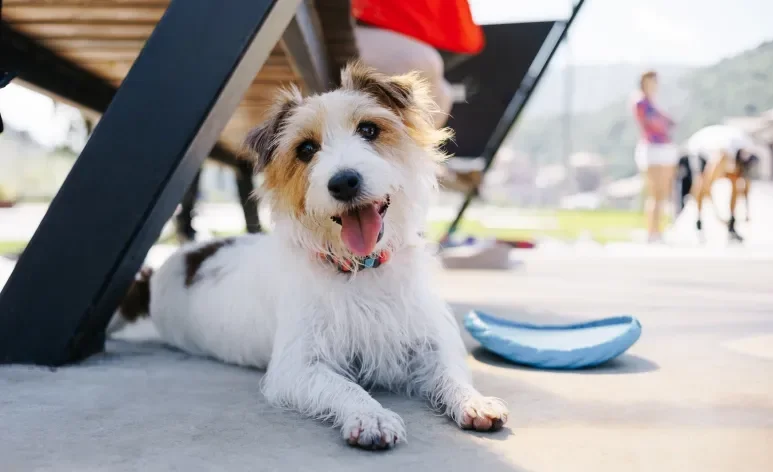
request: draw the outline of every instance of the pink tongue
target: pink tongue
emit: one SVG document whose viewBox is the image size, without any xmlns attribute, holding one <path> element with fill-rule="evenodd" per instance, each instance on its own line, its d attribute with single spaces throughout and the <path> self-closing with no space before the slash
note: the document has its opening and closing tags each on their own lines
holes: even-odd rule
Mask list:
<svg viewBox="0 0 773 472">
<path fill-rule="evenodd" d="M 382 225 L 382 218 L 379 214 L 375 205 L 368 205 L 364 207 L 349 211 L 341 215 L 342 232 L 341 233 L 343 241 L 350 251 L 357 256 L 362 257 L 369 255 L 374 251 Z"/>
</svg>

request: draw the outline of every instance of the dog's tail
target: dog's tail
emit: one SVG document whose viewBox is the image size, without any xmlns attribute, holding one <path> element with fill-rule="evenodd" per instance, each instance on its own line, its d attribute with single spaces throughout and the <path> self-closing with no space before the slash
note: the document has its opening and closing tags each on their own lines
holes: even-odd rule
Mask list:
<svg viewBox="0 0 773 472">
<path fill-rule="evenodd" d="M 115 313 L 105 332 L 109 335 L 121 329 L 128 324 L 138 320 L 149 315 L 150 297 L 150 280 L 153 274 L 153 269 L 149 267 L 143 267 L 137 275 L 135 279 L 130 286 L 116 313 Z"/>
</svg>

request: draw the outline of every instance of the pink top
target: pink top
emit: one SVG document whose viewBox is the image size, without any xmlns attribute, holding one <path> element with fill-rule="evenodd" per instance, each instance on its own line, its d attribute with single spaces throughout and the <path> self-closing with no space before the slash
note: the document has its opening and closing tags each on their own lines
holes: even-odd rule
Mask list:
<svg viewBox="0 0 773 472">
<path fill-rule="evenodd" d="M 642 137 L 647 143 L 662 144 L 671 143 L 670 130 L 674 125 L 674 121 L 656 109 L 647 97 L 642 96 L 635 104 L 635 114 L 642 132 Z"/>
</svg>

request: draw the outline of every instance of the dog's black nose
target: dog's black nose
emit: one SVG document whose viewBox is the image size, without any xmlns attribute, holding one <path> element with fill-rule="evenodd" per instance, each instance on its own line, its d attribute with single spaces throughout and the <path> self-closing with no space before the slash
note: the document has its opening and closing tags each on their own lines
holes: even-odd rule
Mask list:
<svg viewBox="0 0 773 472">
<path fill-rule="evenodd" d="M 350 169 L 346 169 L 338 172 L 328 181 L 328 189 L 331 195 L 337 200 L 346 202 L 352 200 L 358 196 L 361 190 L 361 184 L 362 180 L 361 176 L 357 171 Z"/>
</svg>

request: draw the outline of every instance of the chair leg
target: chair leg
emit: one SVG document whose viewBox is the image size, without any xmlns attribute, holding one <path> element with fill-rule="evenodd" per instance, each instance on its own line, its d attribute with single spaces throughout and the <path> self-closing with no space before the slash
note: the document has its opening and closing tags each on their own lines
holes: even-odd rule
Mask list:
<svg viewBox="0 0 773 472">
<path fill-rule="evenodd" d="M 0 294 L 0 363 L 26 363 L 57 366 L 78 361 L 102 349 L 105 330 L 120 301 L 162 229 L 173 213 L 241 100 L 297 10 L 299 0 L 229 0 L 229 9 L 216 0 L 187 0 L 181 3 L 172 1 L 125 78 L 54 200 Z"/>
<path fill-rule="evenodd" d="M 198 196 L 200 186 L 201 168 L 195 176 L 193 181 L 186 191 L 182 201 L 180 211 L 175 218 L 176 228 L 176 232 L 178 240 L 181 244 L 195 240 L 196 232 L 192 225 L 192 221 L 195 214 L 195 206 Z"/>
<path fill-rule="evenodd" d="M 243 210 L 246 226 L 247 233 L 261 233 L 262 229 L 259 218 L 259 201 L 253 195 L 255 189 L 253 179 L 252 164 L 248 162 L 240 162 L 235 169 L 237 186 L 239 195 L 240 203 Z"/>
</svg>

